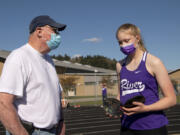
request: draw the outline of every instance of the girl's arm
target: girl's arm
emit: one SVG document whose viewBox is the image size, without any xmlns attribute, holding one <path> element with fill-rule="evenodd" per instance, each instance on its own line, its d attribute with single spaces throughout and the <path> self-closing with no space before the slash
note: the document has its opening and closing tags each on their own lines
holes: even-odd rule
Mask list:
<svg viewBox="0 0 180 135">
<path fill-rule="evenodd" d="M 117 99 L 120 100 L 120 75 L 121 65 L 118 61 L 118 63 L 116 63 L 116 70 L 117 74 L 118 86 L 118 92 Z"/>
</svg>

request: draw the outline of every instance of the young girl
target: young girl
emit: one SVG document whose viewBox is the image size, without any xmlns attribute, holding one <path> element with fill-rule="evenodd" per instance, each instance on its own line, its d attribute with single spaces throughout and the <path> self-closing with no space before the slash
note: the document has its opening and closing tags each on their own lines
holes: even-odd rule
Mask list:
<svg viewBox="0 0 180 135">
<path fill-rule="evenodd" d="M 174 92 L 174 89 L 170 80 L 166 69 L 160 59 L 147 52 L 142 39 L 139 28 L 132 24 L 124 24 L 118 28 L 116 35 L 118 41 L 120 46 L 120 50 L 127 56 L 122 60 L 116 64 L 117 71 L 119 83 L 119 93 L 117 98 L 124 104 L 129 99 L 141 95 L 145 97 L 145 103 L 137 102 L 132 102 L 137 107 L 129 108 L 122 107 L 124 113 L 121 119 L 121 135 L 167 135 L 167 131 L 166 126 L 168 123 L 168 121 L 162 110 L 166 109 L 176 104 L 176 96 Z M 163 95 L 163 98 L 159 99 L 158 90 L 158 85 L 159 85 Z"/>
</svg>

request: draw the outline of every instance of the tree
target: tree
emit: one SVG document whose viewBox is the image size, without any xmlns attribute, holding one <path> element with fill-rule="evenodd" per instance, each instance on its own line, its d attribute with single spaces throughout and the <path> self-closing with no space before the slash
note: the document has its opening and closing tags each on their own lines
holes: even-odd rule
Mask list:
<svg viewBox="0 0 180 135">
<path fill-rule="evenodd" d="M 64 56 L 64 60 L 69 61 L 71 60 L 71 57 L 66 54 Z"/>
<path fill-rule="evenodd" d="M 63 91 L 65 94 L 65 96 L 68 96 L 68 91 L 75 91 L 76 89 L 76 80 L 79 79 L 78 77 L 68 76 L 69 77 L 65 76 L 62 78 L 60 78 L 61 86 L 62 84 Z"/>
<path fill-rule="evenodd" d="M 72 58 L 66 54 L 63 56 L 59 54 L 58 56 L 53 55 L 52 58 L 59 59 L 57 60 L 62 60 L 62 61 L 64 60 L 69 61 L 75 63 L 79 63 L 87 65 L 96 66 L 94 67 L 99 67 L 107 69 L 115 70 L 116 68 L 116 62 L 118 62 L 114 59 L 111 59 L 104 56 L 96 55 L 93 56 L 89 55 L 88 55 L 84 57 L 83 56 Z"/>
<path fill-rule="evenodd" d="M 111 88 L 109 89 L 113 88 L 113 87 L 115 84 L 111 78 L 111 76 L 109 75 L 107 76 L 103 76 L 101 82 L 102 84 L 106 84 L 107 88 Z"/>
</svg>

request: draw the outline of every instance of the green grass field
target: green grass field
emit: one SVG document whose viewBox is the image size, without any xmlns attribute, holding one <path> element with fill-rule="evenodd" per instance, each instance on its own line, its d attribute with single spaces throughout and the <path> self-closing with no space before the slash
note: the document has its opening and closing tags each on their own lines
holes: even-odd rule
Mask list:
<svg viewBox="0 0 180 135">
<path fill-rule="evenodd" d="M 177 97 L 177 104 L 179 104 L 180 102 L 180 95 L 178 96 Z"/>
</svg>

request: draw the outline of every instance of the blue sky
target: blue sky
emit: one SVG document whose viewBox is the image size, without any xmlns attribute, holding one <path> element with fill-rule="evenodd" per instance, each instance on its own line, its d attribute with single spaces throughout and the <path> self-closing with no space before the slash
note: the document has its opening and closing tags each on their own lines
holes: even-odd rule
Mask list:
<svg viewBox="0 0 180 135">
<path fill-rule="evenodd" d="M 146 45 L 146 47 L 150 53 L 160 58 L 168 70 L 174 70 L 180 68 L 180 27 L 180 0 L 108 0 L 28 0 L 1 0 L 0 5 L 0 43 L 0 49 L 12 51 L 12 50 L 21 46 L 27 42 L 29 34 L 28 33 L 29 22 L 35 17 L 39 15 L 49 15 L 56 21 L 67 24 L 67 29 L 61 33 L 62 39 L 62 44 L 58 49 L 51 52 L 50 54 L 61 55 L 67 54 L 71 57 L 81 55 L 81 56 L 92 55 L 102 55 L 112 59 L 114 58 L 117 60 L 123 59 L 124 55 L 120 51 L 115 35 L 117 29 L 121 24 L 128 23 L 132 23 L 136 25 L 141 29 L 142 35 Z"/>
</svg>

